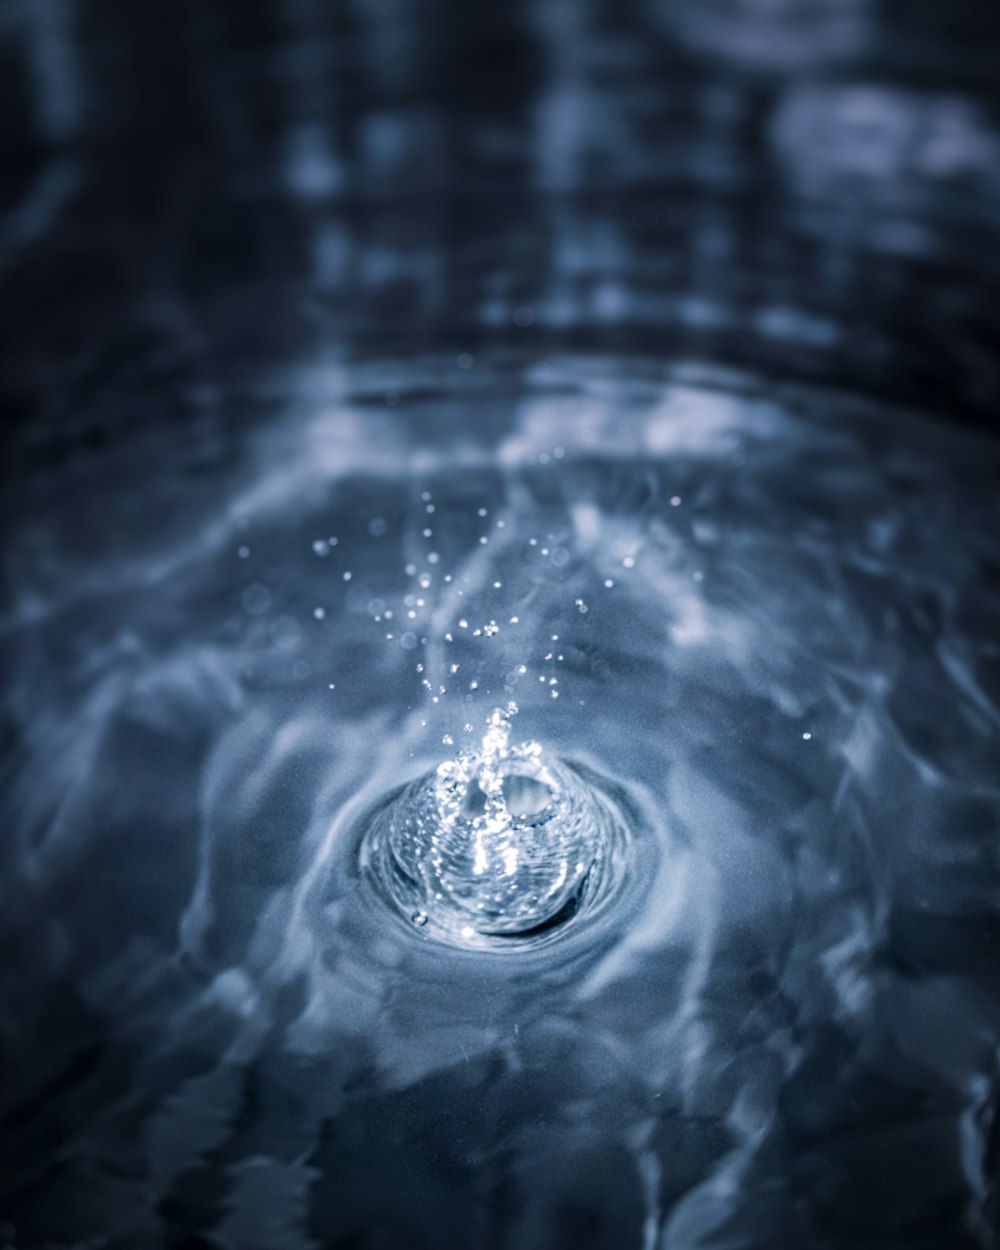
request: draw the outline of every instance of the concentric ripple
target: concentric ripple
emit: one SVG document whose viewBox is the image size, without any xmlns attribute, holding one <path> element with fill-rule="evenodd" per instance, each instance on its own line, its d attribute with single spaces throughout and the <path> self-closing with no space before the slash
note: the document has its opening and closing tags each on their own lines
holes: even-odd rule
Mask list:
<svg viewBox="0 0 1000 1250">
<path fill-rule="evenodd" d="M 492 713 L 480 750 L 466 751 L 399 791 L 372 815 L 360 848 L 361 869 L 382 898 L 417 929 L 459 947 L 520 949 L 551 937 L 571 919 L 594 914 L 622 887 L 629 859 L 630 829 L 622 807 L 595 776 L 545 753 L 536 741 L 510 746 L 510 716 L 518 709 L 513 703 Z"/>
</svg>

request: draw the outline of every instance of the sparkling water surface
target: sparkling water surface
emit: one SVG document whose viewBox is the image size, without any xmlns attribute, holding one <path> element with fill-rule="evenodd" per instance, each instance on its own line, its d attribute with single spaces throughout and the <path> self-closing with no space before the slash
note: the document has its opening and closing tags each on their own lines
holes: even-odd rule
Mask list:
<svg viewBox="0 0 1000 1250">
<path fill-rule="evenodd" d="M 997 591 L 984 591 L 997 532 L 995 445 L 854 399 L 707 370 L 564 358 L 459 368 L 453 359 L 427 359 L 410 376 L 387 361 L 310 374 L 301 400 L 253 435 L 242 460 L 191 484 L 186 516 L 161 530 L 155 494 L 119 488 L 111 498 L 120 545 L 97 552 L 84 505 L 57 539 L 37 529 L 15 548 L 21 579 L 2 631 L 19 765 L 6 790 L 7 929 L 24 944 L 6 999 L 18 1008 L 5 1033 L 24 1083 L 12 1103 L 20 1150 L 6 1193 L 26 1240 L 55 1223 L 36 1186 L 57 1186 L 64 1241 L 113 1220 L 155 1242 L 165 1214 L 177 1228 L 212 1226 L 223 1245 L 257 1245 L 246 1221 L 265 1221 L 268 1245 L 342 1244 L 374 1226 L 387 1243 L 552 1245 L 580 1213 L 603 1213 L 620 1244 L 723 1245 L 732 1220 L 749 1231 L 742 1244 L 855 1236 L 894 1245 L 953 1211 L 988 1245 L 997 1069 Z M 109 506 L 98 459 L 74 489 Z M 401 400 L 396 412 L 372 409 L 390 368 Z M 67 1144 L 57 1160 L 43 1146 L 53 1132 Z"/>
<path fill-rule="evenodd" d="M 997 1250 L 1000 1209 L 1000 395 L 1000 119 L 996 83 L 1000 11 L 983 0 L 523 0 L 497 5 L 296 0 L 12 0 L 0 14 L 4 155 L 0 168 L 0 402 L 5 418 L 0 885 L 0 1248 L 54 1250 Z"/>
</svg>

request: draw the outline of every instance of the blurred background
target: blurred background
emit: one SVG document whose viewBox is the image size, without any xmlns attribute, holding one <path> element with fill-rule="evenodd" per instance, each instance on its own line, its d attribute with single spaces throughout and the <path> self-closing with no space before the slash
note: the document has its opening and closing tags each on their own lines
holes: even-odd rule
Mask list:
<svg viewBox="0 0 1000 1250">
<path fill-rule="evenodd" d="M 0 21 L 3 92 L 2 220 L 4 408 L 18 422 L 13 447 L 21 465 L 73 442 L 121 436 L 120 423 L 236 421 L 233 373 L 261 350 L 275 356 L 308 342 L 458 351 L 509 343 L 541 353 L 556 345 L 673 357 L 689 355 L 835 383 L 912 403 L 950 420 L 991 421 L 1000 385 L 995 308 L 1000 220 L 1000 140 L 996 78 L 1000 14 L 981 0 L 709 0 L 695 5 L 665 0 L 550 0 L 478 6 L 382 0 L 177 0 L 132 4 L 110 0 L 7 0 Z"/>
</svg>

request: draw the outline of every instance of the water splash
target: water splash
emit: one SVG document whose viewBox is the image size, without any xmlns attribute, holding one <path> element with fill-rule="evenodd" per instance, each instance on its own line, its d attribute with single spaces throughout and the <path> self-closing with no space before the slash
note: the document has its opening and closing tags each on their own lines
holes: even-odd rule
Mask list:
<svg viewBox="0 0 1000 1250">
<path fill-rule="evenodd" d="M 570 919 L 594 908 L 622 879 L 629 844 L 628 823 L 618 802 L 598 779 L 545 752 L 537 741 L 510 745 L 511 721 L 518 707 L 512 702 L 490 714 L 480 747 L 464 751 L 405 788 L 374 814 L 361 847 L 362 866 L 392 907 L 425 932 L 456 945 L 471 947 L 519 946 L 552 934 Z"/>
</svg>

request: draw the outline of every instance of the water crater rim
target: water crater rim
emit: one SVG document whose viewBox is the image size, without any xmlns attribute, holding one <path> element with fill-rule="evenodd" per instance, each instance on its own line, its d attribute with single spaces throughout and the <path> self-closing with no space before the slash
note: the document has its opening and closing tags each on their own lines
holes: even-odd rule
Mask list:
<svg viewBox="0 0 1000 1250">
<path fill-rule="evenodd" d="M 357 853 L 360 876 L 381 902 L 418 937 L 467 950 L 524 951 L 590 925 L 623 890 L 631 866 L 634 820 L 617 786 L 590 769 L 546 751 L 536 741 L 510 745 L 510 718 L 516 706 L 492 713 L 481 748 L 464 751 L 389 795 L 365 816 Z"/>
</svg>

